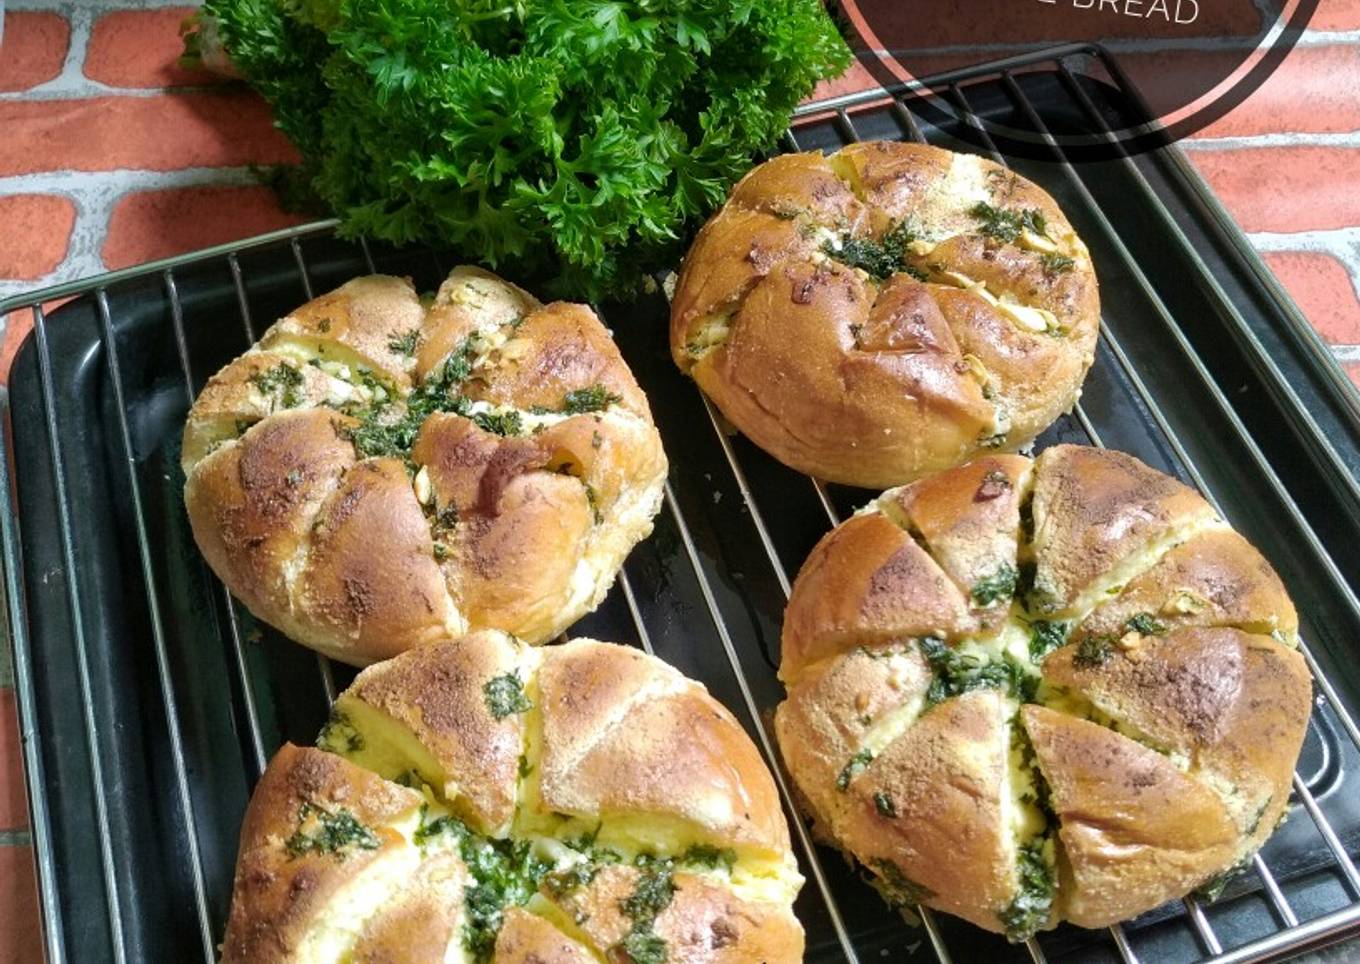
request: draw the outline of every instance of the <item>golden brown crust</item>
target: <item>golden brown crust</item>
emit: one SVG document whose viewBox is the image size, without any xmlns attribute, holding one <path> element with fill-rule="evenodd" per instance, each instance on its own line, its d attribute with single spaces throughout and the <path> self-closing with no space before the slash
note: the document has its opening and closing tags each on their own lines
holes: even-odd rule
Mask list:
<svg viewBox="0 0 1360 964">
<path fill-rule="evenodd" d="M 1088 927 L 1106 926 L 1182 895 L 1233 863 L 1239 850 L 1238 834 L 1222 802 L 1208 787 L 1178 771 L 1170 759 L 1102 726 L 1031 704 L 1021 714 L 1040 767 L 1051 788 L 1051 802 L 1061 826 L 1059 833 L 1074 884 L 1063 892 L 1063 913 L 1076 924 Z"/>
<path fill-rule="evenodd" d="M 998 916 L 1015 896 L 1014 847 L 1003 819 L 1001 795 L 1010 742 L 1008 719 L 1011 712 L 997 692 L 982 689 L 929 709 L 847 786 L 847 808 L 837 836 L 871 867 L 883 860 L 896 865 L 899 872 L 934 895 L 926 902 L 988 929 L 996 929 Z"/>
<path fill-rule="evenodd" d="M 702 839 L 776 854 L 788 851 L 789 841 L 777 794 L 758 753 L 732 715 L 701 688 L 658 662 L 602 644 L 577 641 L 569 651 L 558 646 L 545 653 L 537 680 L 543 715 L 538 792 L 543 811 L 580 815 L 598 814 L 663 817 L 689 827 Z"/>
<path fill-rule="evenodd" d="M 973 588 L 1013 567 L 1018 554 L 1021 503 L 1028 492 L 1031 462 L 1021 456 L 982 457 L 954 471 L 925 478 L 902 489 L 896 497 L 884 505 L 884 511 L 891 513 L 898 506 L 906 521 L 961 592 L 968 596 L 976 614 L 988 625 L 1007 613 L 1009 598 L 1001 597 L 984 601 L 972 598 Z"/>
<path fill-rule="evenodd" d="M 493 832 L 507 827 L 515 809 L 519 761 L 523 746 L 523 716 L 514 713 L 496 720 L 486 703 L 485 688 L 492 680 L 511 674 L 522 678 L 522 652 L 501 633 L 485 632 L 460 640 L 443 640 L 414 650 L 404 658 L 386 661 L 363 670 L 336 705 L 344 713 L 351 701 L 364 704 L 403 726 L 431 755 L 441 772 L 421 775 L 440 790 L 458 814 L 479 832 Z"/>
<path fill-rule="evenodd" d="M 206 457 L 186 483 L 185 501 L 195 538 L 207 561 L 252 611 L 277 613 L 276 623 L 286 630 L 298 626 L 286 573 L 290 564 L 307 544 L 311 520 L 354 462 L 353 448 L 338 437 L 337 426 L 347 423 L 345 417 L 320 408 L 279 414 L 247 431 L 249 443 L 223 448 Z"/>
<path fill-rule="evenodd" d="M 1239 534 L 1229 529 L 1212 529 L 1198 534 L 1167 552 L 1156 564 L 1130 582 L 1116 598 L 1095 608 L 1074 630 L 1070 639 L 1076 642 L 1088 635 L 1123 635 L 1130 619 L 1146 612 L 1169 629 L 1193 626 L 1228 626 L 1265 634 L 1278 632 L 1291 641 L 1298 628 L 1297 614 L 1278 576 L 1259 552 Z"/>
<path fill-rule="evenodd" d="M 303 641 L 343 660 L 358 650 L 373 659 L 387 658 L 416 645 L 422 645 L 444 637 L 457 622 L 432 553 L 430 531 L 402 464 L 394 459 L 370 459 L 356 465 L 323 504 L 313 520 L 309 550 L 301 574 L 298 596 L 301 610 L 319 630 Z"/>
<path fill-rule="evenodd" d="M 1084 246 L 1052 199 L 1035 185 L 986 160 L 920 145 L 873 142 L 849 146 L 835 155 L 803 154 L 779 156 L 751 171 L 699 233 L 681 270 L 671 308 L 671 354 L 737 427 L 774 455 L 799 470 L 834 481 L 877 487 L 900 483 L 958 463 L 991 444 L 1014 448 L 1027 443 L 1071 404 L 1092 359 L 1100 312 L 1097 282 Z M 876 243 L 905 223 L 914 237 L 894 275 L 880 281 L 856 266 L 844 246 Z M 992 228 L 978 205 L 990 205 L 1006 223 Z"/>
<path fill-rule="evenodd" d="M 328 911 L 328 903 L 360 876 L 386 864 L 414 866 L 415 860 L 404 860 L 402 837 L 385 825 L 418 809 L 420 794 L 388 782 L 329 753 L 285 744 L 271 761 L 252 796 L 241 828 L 241 845 L 233 891 L 232 907 L 222 947 L 224 964 L 288 961 Z M 370 845 L 347 847 L 340 851 L 290 853 L 287 841 L 311 828 L 315 810 L 333 814 L 349 814 L 371 833 Z"/>
<path fill-rule="evenodd" d="M 646 401 L 605 328 L 587 307 L 559 303 L 543 306 L 525 292 L 483 270 L 456 268 L 427 307 L 407 279 L 378 276 L 357 279 L 304 305 L 274 325 L 253 348 L 212 377 L 186 420 L 182 458 L 190 523 L 210 565 L 255 615 L 330 656 L 361 665 L 466 629 L 499 628 L 537 644 L 553 637 L 600 601 L 628 550 L 649 532 L 666 474 L 666 461 Z M 413 392 L 441 385 L 443 410 L 398 433 L 395 429 Z M 395 455 L 390 459 L 361 459 L 364 454 Z"/>
<path fill-rule="evenodd" d="M 933 676 L 917 645 L 900 644 L 876 649 L 859 648 L 828 664 L 825 672 L 809 674 L 788 686 L 788 698 L 777 708 L 775 721 L 778 741 L 790 772 L 795 773 L 812 815 L 828 832 L 848 799 L 836 786 L 838 776 L 874 726 L 882 725 L 889 715 L 924 698 Z"/>
<path fill-rule="evenodd" d="M 674 895 L 653 922 L 653 932 L 665 942 L 666 960 L 691 964 L 761 964 L 779 961 L 801 961 L 803 956 L 803 932 L 790 908 L 762 901 L 745 900 L 695 875 L 676 873 L 673 878 Z M 629 960 L 619 952 L 634 923 L 621 907 L 636 890 L 643 873 L 631 866 L 613 866 L 602 869 L 589 884 L 556 899 L 558 906 L 578 924 L 593 946 L 602 949 L 607 960 Z"/>
<path fill-rule="evenodd" d="M 1091 666 L 1074 660 L 1074 645 L 1053 653 L 1043 664 L 1045 679 L 1081 694 L 1114 720 L 1188 760 L 1191 773 L 1216 784 L 1251 852 L 1271 834 L 1287 804 L 1291 775 L 1301 747 L 1311 706 L 1311 682 L 1302 654 L 1266 636 L 1251 635 L 1232 628 L 1189 628 L 1172 630 L 1165 636 L 1140 638 L 1115 647 L 1108 658 Z"/>
<path fill-rule="evenodd" d="M 307 343 L 340 349 L 344 354 L 362 359 L 401 387 L 409 387 L 411 383 L 409 356 L 392 347 L 394 342 L 423 326 L 425 312 L 409 279 L 375 275 L 353 279 L 334 291 L 319 296 L 281 319 L 263 335 L 259 343 L 267 349 L 277 345 Z"/>
<path fill-rule="evenodd" d="M 583 305 L 555 301 L 529 314 L 500 349 L 494 379 L 473 379 L 468 396 L 497 404 L 526 408 L 543 407 L 557 410 L 568 392 L 599 386 L 622 399 L 622 406 L 650 422 L 650 410 L 646 400 L 609 335 L 591 310 Z"/>
<path fill-rule="evenodd" d="M 452 851 L 433 855 L 422 862 L 410 883 L 381 910 L 366 921 L 353 950 L 352 961 L 356 964 L 442 964 L 449 959 L 450 949 L 457 946 L 461 938 L 459 912 L 470 878 L 462 861 Z"/>
<path fill-rule="evenodd" d="M 907 533 L 879 512 L 852 517 L 822 539 L 805 562 L 796 579 L 785 614 L 780 675 L 786 682 L 796 679 L 806 666 L 850 648 L 914 636 L 958 634 L 974 626 L 966 599 L 935 562 Z"/>
<path fill-rule="evenodd" d="M 271 762 L 247 809 L 224 953 L 226 961 L 440 961 L 462 957 L 475 924 L 480 948 L 494 940 L 493 961 L 573 964 L 618 958 L 620 943 L 640 928 L 648 941 L 662 941 L 669 961 L 791 964 L 801 959 L 804 938 L 791 906 L 801 884 L 773 779 L 743 728 L 699 686 L 652 656 L 624 647 L 584 639 L 537 651 L 498 632 L 484 632 L 415 649 L 364 670 L 338 700 L 319 750 L 285 746 Z M 484 914 L 499 885 L 478 874 L 516 849 L 500 841 L 526 845 L 555 872 L 541 878 L 538 891 L 506 903 L 500 925 Z M 658 884 L 640 910 L 626 908 L 645 866 L 674 885 Z M 352 823 L 322 828 L 317 813 Z"/>
<path fill-rule="evenodd" d="M 497 936 L 493 958 L 499 964 L 595 964 L 596 959 L 585 946 L 571 939 L 543 918 L 518 908 L 512 908 L 506 913 L 504 922 Z"/>
<path fill-rule="evenodd" d="M 483 269 L 465 265 L 455 267 L 440 287 L 430 308 L 423 335 L 417 347 L 414 370 L 417 377 L 422 379 L 434 371 L 474 332 L 497 332 L 517 323 L 542 306 L 531 294 Z"/>
<path fill-rule="evenodd" d="M 1256 550 L 1219 520 L 1199 494 L 1125 455 L 1059 445 L 1033 461 L 1016 456 L 987 457 L 889 492 L 827 535 L 814 549 L 794 585 L 785 618 L 780 674 L 789 691 L 774 720 L 781 752 L 820 835 L 843 847 L 909 897 L 1017 938 L 1063 919 L 1101 926 L 1182 895 L 1258 850 L 1282 816 L 1312 704 L 1307 666 L 1293 645 L 1298 619 L 1278 577 Z M 1017 900 L 1035 860 L 1052 876 L 1057 891 L 1050 909 Z M 1044 776 L 1051 785 L 1056 824 L 1043 815 Z"/>
<path fill-rule="evenodd" d="M 1041 612 L 1061 614 L 1094 582 L 1119 565 L 1215 516 L 1212 509 L 1198 493 L 1126 454 L 1072 445 L 1059 445 L 1046 450 L 1037 459 L 1032 505 L 1036 606 Z"/>
</svg>

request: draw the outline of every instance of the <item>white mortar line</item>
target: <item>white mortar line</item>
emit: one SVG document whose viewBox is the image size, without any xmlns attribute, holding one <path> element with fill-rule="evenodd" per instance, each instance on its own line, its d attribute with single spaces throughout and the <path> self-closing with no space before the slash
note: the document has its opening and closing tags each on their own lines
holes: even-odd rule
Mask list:
<svg viewBox="0 0 1360 964">
<path fill-rule="evenodd" d="M 1348 132 L 1276 132 L 1261 134 L 1214 137 L 1192 136 L 1179 142 L 1184 149 L 1199 151 L 1235 150 L 1257 148 L 1302 147 L 1322 147 L 1355 148 L 1360 147 L 1360 130 Z"/>
<path fill-rule="evenodd" d="M 104 171 L 45 171 L 0 177 L 0 196 L 22 193 L 35 193 L 75 195 L 114 182 L 128 190 L 146 190 L 167 187 L 191 186 L 210 183 L 241 184 L 259 183 L 250 166 L 231 166 L 227 167 L 194 167 L 163 171 L 136 169 L 116 169 Z"/>
<path fill-rule="evenodd" d="M 1360 226 L 1327 230 L 1313 230 L 1294 233 L 1276 232 L 1255 232 L 1248 235 L 1249 240 L 1257 251 L 1264 253 L 1283 253 L 1300 252 L 1325 254 L 1336 258 L 1348 272 L 1352 284 L 1360 296 Z"/>
</svg>

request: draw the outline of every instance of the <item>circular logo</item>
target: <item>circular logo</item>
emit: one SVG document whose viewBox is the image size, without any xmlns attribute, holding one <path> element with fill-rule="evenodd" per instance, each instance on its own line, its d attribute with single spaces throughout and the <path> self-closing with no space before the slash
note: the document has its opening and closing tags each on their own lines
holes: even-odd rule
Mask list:
<svg viewBox="0 0 1360 964">
<path fill-rule="evenodd" d="M 892 0 L 836 0 L 842 31 L 860 63 L 885 87 L 910 90 L 919 98 L 911 105 L 929 120 L 983 148 L 1050 161 L 1057 146 L 1072 160 L 1106 159 L 1159 147 L 1199 131 L 1227 113 L 1261 85 L 1293 47 L 1317 8 L 1315 0 Z M 984 109 L 970 102 L 968 82 L 979 77 L 976 64 L 991 63 L 990 80 L 1002 71 L 1001 97 L 990 96 Z M 1039 109 L 1044 103 L 1063 105 L 1061 110 Z"/>
</svg>

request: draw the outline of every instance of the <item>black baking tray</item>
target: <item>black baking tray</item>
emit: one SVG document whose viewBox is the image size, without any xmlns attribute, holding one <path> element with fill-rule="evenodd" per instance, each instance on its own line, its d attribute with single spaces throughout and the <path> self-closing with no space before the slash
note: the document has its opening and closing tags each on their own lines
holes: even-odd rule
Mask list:
<svg viewBox="0 0 1360 964">
<path fill-rule="evenodd" d="M 5 583 L 49 961 L 213 960 L 227 913 L 240 817 L 265 760 L 282 741 L 311 742 L 352 671 L 288 642 L 233 603 L 194 549 L 182 503 L 178 440 L 193 393 L 279 315 L 374 265 L 431 290 L 453 262 L 427 250 L 394 251 L 342 242 L 323 224 L 65 288 L 79 296 L 40 322 L 17 356 L 10 377 L 6 442 Z M 1320 688 L 1290 819 L 1262 852 L 1263 862 L 1211 905 L 1172 903 L 1110 932 L 1064 927 L 1020 948 L 941 914 L 916 927 L 892 914 L 835 851 L 800 852 L 808 883 L 796 906 L 808 932 L 808 960 L 1022 960 L 1121 961 L 1261 960 L 1342 937 L 1360 927 L 1360 881 L 1351 862 L 1360 844 L 1360 753 L 1352 721 L 1359 706 L 1360 581 L 1360 398 L 1176 150 L 1085 166 L 1018 160 L 1013 165 L 1055 195 L 1089 245 L 1101 279 L 1105 332 L 1078 410 L 1060 419 L 1038 442 L 1102 442 L 1201 486 L 1276 565 L 1298 605 Z M 783 694 L 774 676 L 785 585 L 818 537 L 872 493 L 815 484 L 729 433 L 668 357 L 665 299 L 658 293 L 600 310 L 650 399 L 671 461 L 670 489 L 654 534 L 628 557 L 623 586 L 568 633 L 648 646 L 727 704 L 768 754 L 771 712 Z M 1122 119 L 1129 103 L 1118 87 L 1071 79 L 1063 57 L 1031 58 L 1015 76 L 989 66 L 958 72 L 952 102 L 1004 122 L 1029 108 L 1053 128 Z M 795 126 L 789 147 L 832 149 L 855 137 L 913 138 L 958 148 L 966 118 L 931 124 L 911 93 L 884 104 L 844 97 Z"/>
</svg>

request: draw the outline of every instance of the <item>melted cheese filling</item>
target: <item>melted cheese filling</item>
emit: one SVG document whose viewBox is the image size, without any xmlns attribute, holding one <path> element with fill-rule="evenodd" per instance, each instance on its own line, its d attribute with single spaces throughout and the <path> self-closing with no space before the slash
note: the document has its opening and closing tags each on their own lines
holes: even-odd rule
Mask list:
<svg viewBox="0 0 1360 964">
<path fill-rule="evenodd" d="M 469 802 L 456 775 L 448 772 L 408 726 L 354 697 L 342 696 L 335 705 L 337 715 L 324 731 L 317 745 L 385 778 L 417 787 L 425 797 L 424 805 L 390 826 L 403 840 L 346 883 L 299 945 L 299 960 L 311 962 L 349 962 L 369 920 L 401 900 L 401 894 L 428 854 L 459 852 L 460 838 L 453 832 L 418 839 L 417 830 L 447 815 L 457 818 L 478 834 Z M 579 848 L 582 838 L 630 863 L 640 855 L 679 858 L 695 846 L 731 851 L 732 863 L 677 863 L 675 873 L 705 878 L 743 900 L 789 905 L 803 885 L 794 856 L 750 847 L 725 847 L 699 824 L 664 814 L 608 813 L 577 815 L 554 813 L 544 809 L 539 793 L 542 749 L 541 695 L 536 686 L 537 651 L 525 650 L 519 671 L 531 706 L 523 718 L 524 743 L 514 816 L 510 826 L 487 828 L 492 836 L 529 842 L 532 853 L 557 872 L 591 861 Z M 541 917 L 603 959 L 603 954 L 562 910 L 539 893 L 522 908 Z M 651 698 L 688 684 L 663 679 L 657 688 L 638 694 L 639 699 Z M 459 937 L 450 948 L 446 961 L 471 960 L 462 945 L 460 923 Z M 725 808 L 712 819 L 731 819 Z"/>
</svg>

